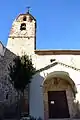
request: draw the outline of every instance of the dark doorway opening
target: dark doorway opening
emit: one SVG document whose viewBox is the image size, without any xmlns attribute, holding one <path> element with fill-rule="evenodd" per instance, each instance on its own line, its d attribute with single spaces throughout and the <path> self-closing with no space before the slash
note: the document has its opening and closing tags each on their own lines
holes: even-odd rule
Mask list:
<svg viewBox="0 0 80 120">
<path fill-rule="evenodd" d="M 49 118 L 69 118 L 70 117 L 69 113 L 67 100 L 66 95 L 66 91 L 48 91 L 48 102 L 49 114 Z"/>
</svg>

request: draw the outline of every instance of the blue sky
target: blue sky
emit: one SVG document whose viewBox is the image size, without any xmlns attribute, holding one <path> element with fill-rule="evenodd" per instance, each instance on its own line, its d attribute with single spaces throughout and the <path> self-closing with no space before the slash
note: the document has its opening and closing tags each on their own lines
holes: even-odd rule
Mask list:
<svg viewBox="0 0 80 120">
<path fill-rule="evenodd" d="M 26 11 L 26 7 L 29 6 L 31 7 L 31 14 L 36 18 L 37 22 L 37 49 L 80 49 L 80 0 L 1 0 L 0 3 L 0 39 L 5 46 L 6 46 L 10 29 L 13 21 L 20 13 L 25 13 Z"/>
</svg>

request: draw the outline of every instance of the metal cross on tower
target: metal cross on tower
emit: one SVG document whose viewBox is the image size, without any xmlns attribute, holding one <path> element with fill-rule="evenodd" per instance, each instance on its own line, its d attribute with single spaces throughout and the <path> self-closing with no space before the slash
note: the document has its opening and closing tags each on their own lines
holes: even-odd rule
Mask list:
<svg viewBox="0 0 80 120">
<path fill-rule="evenodd" d="M 27 8 L 27 13 L 29 13 L 30 9 L 29 5 Z"/>
</svg>

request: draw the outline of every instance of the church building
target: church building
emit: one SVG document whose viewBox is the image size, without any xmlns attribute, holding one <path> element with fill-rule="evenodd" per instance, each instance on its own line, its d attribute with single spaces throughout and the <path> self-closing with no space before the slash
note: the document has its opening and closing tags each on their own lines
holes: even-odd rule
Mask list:
<svg viewBox="0 0 80 120">
<path fill-rule="evenodd" d="M 44 120 L 64 118 L 75 118 L 79 111 L 80 95 L 80 50 L 40 50 L 36 49 L 36 28 L 37 26 L 36 19 L 28 12 L 24 14 L 20 14 L 13 22 L 12 25 L 8 39 L 7 48 L 8 50 L 16 55 L 22 56 L 25 52 L 27 55 L 31 55 L 33 64 L 36 69 L 36 73 L 33 77 L 31 84 L 30 82 L 29 101 L 29 111 L 30 115 L 37 118 L 41 117 Z"/>
</svg>

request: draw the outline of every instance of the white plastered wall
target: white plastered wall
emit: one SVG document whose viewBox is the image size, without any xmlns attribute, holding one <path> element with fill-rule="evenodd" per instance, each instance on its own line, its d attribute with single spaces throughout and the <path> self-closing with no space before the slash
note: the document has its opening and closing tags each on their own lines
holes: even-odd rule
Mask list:
<svg viewBox="0 0 80 120">
<path fill-rule="evenodd" d="M 30 90 L 30 112 L 32 116 L 39 117 L 39 116 L 43 118 L 44 118 L 44 111 L 43 96 L 43 87 L 40 86 L 43 84 L 44 80 L 47 75 L 48 74 L 55 71 L 63 71 L 68 72 L 70 77 L 74 82 L 77 88 L 78 92 L 76 97 L 76 101 L 77 99 L 80 103 L 80 90 L 79 92 L 80 87 L 79 82 L 80 84 L 79 80 L 80 76 L 80 72 L 72 69 L 73 68 L 69 68 L 61 65 L 57 65 L 53 67 L 52 67 L 49 69 L 44 71 L 39 74 L 35 75 L 34 78 L 31 83 Z M 76 110 L 73 110 L 71 107 L 72 111 L 72 112 Z"/>
</svg>

